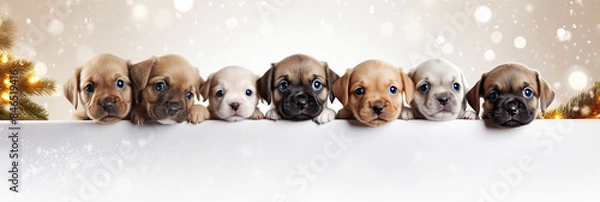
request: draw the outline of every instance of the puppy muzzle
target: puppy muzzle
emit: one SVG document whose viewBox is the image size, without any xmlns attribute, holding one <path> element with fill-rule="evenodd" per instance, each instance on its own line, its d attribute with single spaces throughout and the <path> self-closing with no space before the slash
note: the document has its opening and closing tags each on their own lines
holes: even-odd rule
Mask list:
<svg viewBox="0 0 600 202">
<path fill-rule="evenodd" d="M 317 116 L 323 111 L 322 102 L 317 99 L 316 95 L 308 94 L 302 91 L 297 91 L 284 94 L 284 98 L 277 107 L 279 112 L 282 117 L 286 119 L 299 120 L 305 120 L 312 119 Z"/>
<path fill-rule="evenodd" d="M 528 105 L 526 100 L 520 96 L 508 95 L 506 97 L 499 100 L 494 108 L 490 117 L 496 123 L 503 126 L 511 127 L 515 127 L 528 124 L 535 118 L 535 114 Z"/>
</svg>

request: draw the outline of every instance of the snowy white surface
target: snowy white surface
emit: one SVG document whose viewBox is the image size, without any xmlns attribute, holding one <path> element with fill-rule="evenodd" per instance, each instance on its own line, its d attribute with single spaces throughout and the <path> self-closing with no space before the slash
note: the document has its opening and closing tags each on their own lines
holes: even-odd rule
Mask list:
<svg viewBox="0 0 600 202">
<path fill-rule="evenodd" d="M 117 0 L 12 0 L 0 2 L 0 14 L 7 14 L 15 20 L 20 28 L 20 38 L 13 54 L 32 59 L 42 65 L 35 66 L 37 75 L 55 78 L 62 85 L 76 68 L 95 54 L 108 52 L 136 62 L 146 59 L 153 55 L 181 54 L 197 67 L 204 78 L 221 68 L 230 65 L 240 65 L 248 68 L 257 74 L 263 74 L 271 64 L 295 53 L 304 53 L 328 62 L 330 67 L 339 74 L 367 59 L 380 59 L 408 70 L 427 59 L 437 57 L 448 59 L 463 69 L 470 85 L 474 84 L 484 72 L 503 62 L 517 61 L 539 70 L 558 93 L 551 108 L 567 101 L 569 97 L 588 87 L 593 81 L 600 78 L 600 59 L 598 46 L 600 39 L 600 0 L 549 1 L 545 0 L 493 1 L 382 0 L 378 1 L 342 0 L 321 1 L 317 0 L 173 0 L 163 1 Z M 71 107 L 60 91 L 53 97 L 36 99 L 39 103 L 47 104 L 52 120 L 66 120 Z M 336 100 L 333 106 L 336 110 L 342 108 Z M 269 108 L 265 105 L 259 105 L 264 112 Z"/>
<path fill-rule="evenodd" d="M 19 122 L 22 128 L 20 137 L 20 194 L 9 193 L 6 170 L 1 176 L 0 201 L 52 202 L 57 201 L 273 201 L 457 201 L 600 201 L 600 166 L 597 128 L 599 122 L 595 120 L 536 120 L 528 126 L 512 129 L 487 128 L 483 121 L 468 121 L 460 120 L 445 122 L 415 121 L 398 121 L 379 127 L 359 127 L 340 120 L 320 126 L 312 122 L 264 121 L 231 122 L 209 121 L 196 125 L 173 125 L 135 126 L 128 122 L 105 125 L 82 121 Z M 4 154 L 8 153 L 8 122 L 0 122 L 0 151 Z M 3 171 L 10 163 L 4 156 L 0 161 Z"/>
</svg>

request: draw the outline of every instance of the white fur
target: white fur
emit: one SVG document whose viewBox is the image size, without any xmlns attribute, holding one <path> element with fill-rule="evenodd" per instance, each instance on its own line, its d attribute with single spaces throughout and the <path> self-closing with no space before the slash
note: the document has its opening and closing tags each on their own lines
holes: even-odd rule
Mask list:
<svg viewBox="0 0 600 202">
<path fill-rule="evenodd" d="M 176 124 L 178 123 L 174 120 L 170 119 L 165 119 L 161 120 L 159 120 L 157 121 L 161 124 Z"/>
</svg>

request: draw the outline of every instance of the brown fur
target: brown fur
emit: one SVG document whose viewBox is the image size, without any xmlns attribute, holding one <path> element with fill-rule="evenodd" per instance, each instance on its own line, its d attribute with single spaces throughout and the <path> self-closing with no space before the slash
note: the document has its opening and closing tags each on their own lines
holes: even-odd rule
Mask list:
<svg viewBox="0 0 600 202">
<path fill-rule="evenodd" d="M 132 87 L 129 76 L 128 67 L 130 65 L 129 61 L 120 58 L 110 54 L 100 54 L 89 60 L 81 66 L 76 68 L 74 74 L 68 79 L 64 85 L 64 96 L 73 104 L 75 111 L 72 118 L 80 120 L 93 120 L 104 124 L 113 123 L 119 120 L 128 118 L 132 103 Z M 122 80 L 126 86 L 122 89 L 119 89 L 116 84 L 118 80 Z M 90 93 L 85 90 L 88 85 L 94 86 L 94 90 Z M 110 108 L 106 108 L 108 103 L 114 104 Z"/>
<path fill-rule="evenodd" d="M 520 94 L 525 85 L 528 85 L 534 91 L 534 97 L 526 102 L 530 107 L 536 111 L 540 108 L 542 112 L 545 112 L 547 107 L 549 106 L 554 98 L 555 94 L 548 83 L 544 79 L 540 77 L 539 72 L 531 69 L 523 65 L 510 63 L 498 66 L 489 72 L 483 74 L 481 78 L 470 90 L 467 94 L 467 99 L 469 103 L 478 115 L 480 111 L 480 102 L 481 98 L 487 99 L 490 92 L 495 89 L 507 93 Z M 490 115 L 485 112 L 490 112 L 496 105 L 492 102 L 483 101 L 483 112 L 482 119 L 490 118 Z M 538 113 L 538 118 L 540 118 Z"/>
<path fill-rule="evenodd" d="M 136 104 L 132 113 L 132 121 L 137 124 L 142 124 L 148 121 L 172 120 L 178 123 L 186 121 L 196 124 L 203 120 L 208 119 L 209 114 L 207 109 L 200 105 L 194 105 L 194 97 L 200 99 L 199 87 L 204 81 L 200 76 L 197 69 L 179 55 L 167 55 L 160 57 L 153 57 L 149 59 L 138 63 L 132 66 L 131 71 L 131 75 L 134 85 L 134 97 Z M 154 86 L 161 82 L 166 83 L 166 89 L 162 91 L 156 90 Z M 169 108 L 177 108 L 180 110 L 174 115 L 169 114 Z M 188 92 L 195 94 L 190 100 L 186 97 Z"/>
<path fill-rule="evenodd" d="M 376 60 L 368 60 L 349 70 L 337 81 L 333 85 L 333 93 L 341 102 L 344 108 L 338 111 L 336 118 L 341 119 L 355 119 L 364 124 L 371 126 L 381 125 L 389 122 L 398 119 L 402 111 L 403 105 L 403 100 L 402 93 L 403 91 L 407 102 L 412 101 L 414 94 L 414 85 L 412 81 L 402 70 L 382 61 Z M 374 105 L 382 105 L 386 107 L 383 112 L 379 117 L 371 111 Z M 389 89 L 392 84 L 399 90 L 395 95 L 390 94 Z M 358 96 L 354 93 L 357 88 L 364 88 L 365 94 Z"/>
</svg>

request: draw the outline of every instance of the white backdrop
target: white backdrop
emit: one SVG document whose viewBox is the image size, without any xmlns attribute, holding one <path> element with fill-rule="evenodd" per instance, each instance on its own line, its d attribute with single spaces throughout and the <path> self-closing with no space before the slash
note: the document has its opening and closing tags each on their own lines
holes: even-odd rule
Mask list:
<svg viewBox="0 0 600 202">
<path fill-rule="evenodd" d="M 240 65 L 248 68 L 257 74 L 263 74 L 271 64 L 293 53 L 304 53 L 328 62 L 333 70 L 340 74 L 366 59 L 378 58 L 409 70 L 426 58 L 439 57 L 449 59 L 464 69 L 468 82 L 472 85 L 482 73 L 503 62 L 518 61 L 541 71 L 557 92 L 557 98 L 552 106 L 565 102 L 567 98 L 590 85 L 591 81 L 600 78 L 598 48 L 600 41 L 600 2 L 596 0 L 555 1 L 535 0 L 504 1 L 476 0 L 439 1 L 429 0 L 408 1 L 402 0 L 357 1 L 353 0 L 266 0 L 260 1 L 226 0 L 222 1 L 204 0 L 171 0 L 167 1 L 115 0 L 13 0 L 0 2 L 0 12 L 13 18 L 20 28 L 20 38 L 13 54 L 33 59 L 38 63 L 36 71 L 39 75 L 55 78 L 61 84 L 71 75 L 74 68 L 96 54 L 108 52 L 136 62 L 157 55 L 175 53 L 183 55 L 197 67 L 204 78 L 226 65 Z M 55 97 L 35 99 L 47 106 L 52 120 L 68 119 L 71 106 L 58 91 Z M 332 107 L 340 109 L 338 101 Z"/>
<path fill-rule="evenodd" d="M 0 193 L 1 201 L 51 202 L 124 201 L 321 201 L 442 201 L 448 202 L 541 201 L 599 201 L 600 173 L 599 147 L 600 137 L 596 131 L 599 122 L 595 120 L 536 120 L 529 125 L 512 129 L 487 128 L 483 121 L 460 120 L 445 122 L 415 121 L 396 121 L 380 127 L 359 127 L 340 120 L 320 126 L 310 121 L 296 122 L 263 120 L 232 123 L 209 121 L 196 125 L 173 125 L 135 126 L 125 121 L 110 125 L 102 125 L 87 121 L 20 122 L 20 192 L 16 194 L 8 191 L 7 172 L 3 171 Z M 0 125 L 0 151 L 7 152 L 12 141 L 6 138 L 8 124 L 4 120 Z M 4 157 L 0 159 L 0 167 L 8 169 L 9 159 Z"/>
</svg>

